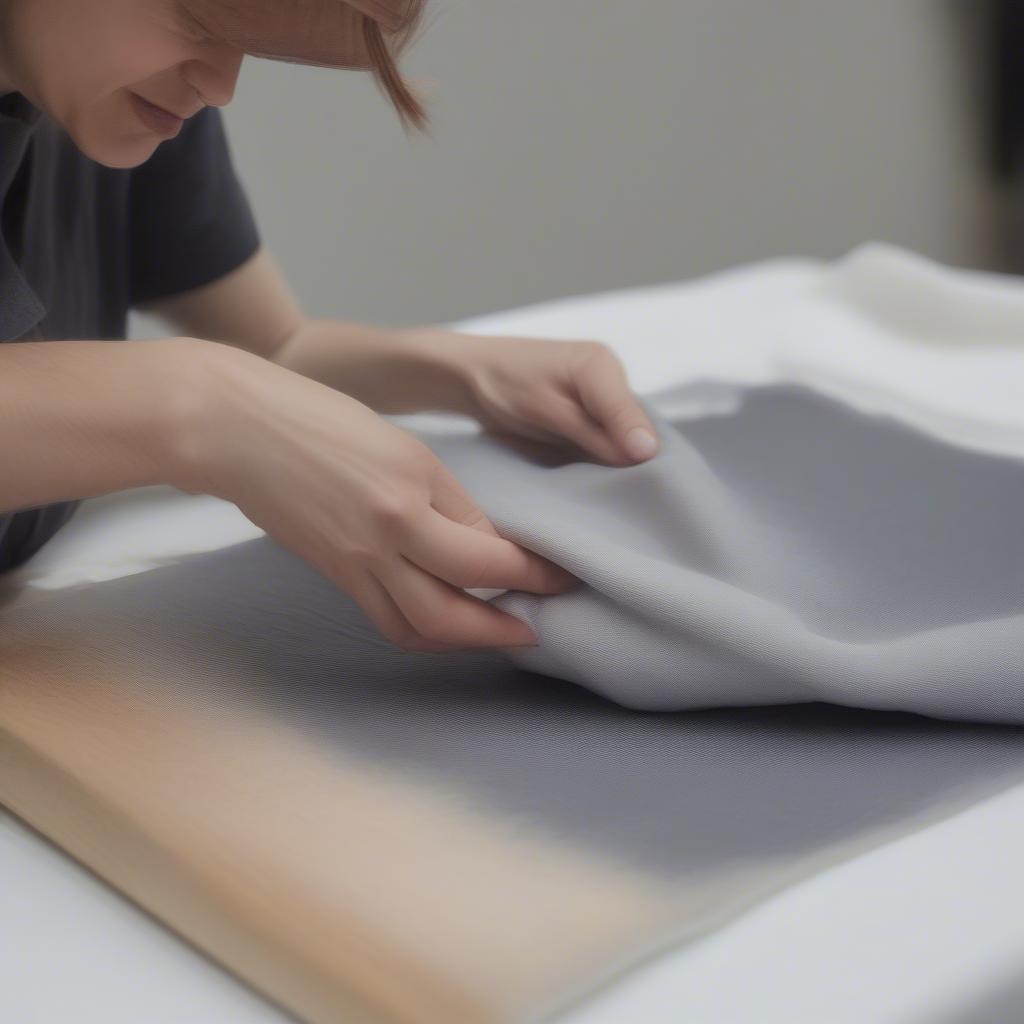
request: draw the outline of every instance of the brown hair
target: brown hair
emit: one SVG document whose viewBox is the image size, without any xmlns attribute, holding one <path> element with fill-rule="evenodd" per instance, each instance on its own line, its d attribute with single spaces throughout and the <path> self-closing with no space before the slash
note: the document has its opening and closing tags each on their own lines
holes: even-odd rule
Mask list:
<svg viewBox="0 0 1024 1024">
<path fill-rule="evenodd" d="M 369 70 L 408 128 L 424 130 L 428 117 L 421 101 L 406 82 L 397 67 L 397 57 L 406 49 L 423 16 L 424 0 L 177 0 L 177 4 L 189 23 L 204 35 L 259 57 L 295 63 Z"/>
<path fill-rule="evenodd" d="M 369 17 L 363 16 L 363 36 L 371 62 L 374 76 L 396 110 L 404 125 L 420 131 L 425 130 L 428 118 L 422 102 L 407 84 L 398 69 L 394 56 L 388 46 L 378 22 Z"/>
</svg>

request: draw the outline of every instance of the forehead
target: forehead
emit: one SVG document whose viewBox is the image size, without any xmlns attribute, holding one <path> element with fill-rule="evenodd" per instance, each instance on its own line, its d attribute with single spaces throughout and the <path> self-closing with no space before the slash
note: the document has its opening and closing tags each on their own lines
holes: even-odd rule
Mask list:
<svg viewBox="0 0 1024 1024">
<path fill-rule="evenodd" d="M 410 31 L 422 5 L 421 0 L 178 0 L 182 12 L 206 34 L 255 56 L 273 59 L 335 67 L 368 67 L 369 58 L 363 38 L 363 21 L 366 16 L 378 22 L 383 30 L 399 39 Z"/>
</svg>

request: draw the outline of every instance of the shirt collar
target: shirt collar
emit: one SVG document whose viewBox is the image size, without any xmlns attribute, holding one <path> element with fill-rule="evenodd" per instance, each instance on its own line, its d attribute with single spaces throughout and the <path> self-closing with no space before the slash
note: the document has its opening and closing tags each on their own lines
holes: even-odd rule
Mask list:
<svg viewBox="0 0 1024 1024">
<path fill-rule="evenodd" d="M 0 341 L 20 338 L 43 319 L 46 309 L 9 252 L 5 239 L 0 236 Z M 42 113 L 20 93 L 14 92 L 0 96 L 0 210 L 15 175 L 22 163 Z"/>
<path fill-rule="evenodd" d="M 0 118 L 19 121 L 29 126 L 34 126 L 41 116 L 41 111 L 34 105 L 20 92 L 13 91 L 0 94 Z"/>
</svg>

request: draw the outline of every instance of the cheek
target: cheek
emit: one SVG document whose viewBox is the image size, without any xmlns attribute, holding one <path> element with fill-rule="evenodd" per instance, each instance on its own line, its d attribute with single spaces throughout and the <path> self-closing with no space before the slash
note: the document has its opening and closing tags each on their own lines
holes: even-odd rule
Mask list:
<svg viewBox="0 0 1024 1024">
<path fill-rule="evenodd" d="M 46 72 L 55 115 L 60 120 L 82 115 L 89 107 L 107 105 L 114 96 L 151 79 L 170 74 L 191 56 L 188 44 L 162 24 L 144 15 L 132 0 L 127 8 L 121 6 L 123 0 L 107 0 L 103 4 L 83 3 L 93 14 L 90 18 L 64 22 L 61 31 L 50 40 Z"/>
<path fill-rule="evenodd" d="M 102 102 L 113 95 L 131 89 L 138 89 L 148 82 L 175 75 L 177 68 L 190 56 L 179 47 L 156 43 L 148 45 L 138 40 L 126 41 L 123 46 L 111 45 L 112 41 L 107 39 L 106 56 L 92 61 L 79 70 L 77 95 L 82 101 Z"/>
<path fill-rule="evenodd" d="M 156 5 L 130 0 L 29 0 L 19 26 L 29 97 L 63 126 L 86 156 L 110 166 L 135 166 L 147 159 L 161 141 L 140 123 L 129 98 L 129 90 L 144 88 L 161 79 L 179 76 L 178 67 L 192 56 L 189 43 L 181 37 Z M 173 86 L 165 94 L 174 96 Z"/>
<path fill-rule="evenodd" d="M 67 93 L 60 120 L 77 145 L 87 156 L 109 167 L 134 167 L 148 159 L 162 140 L 140 121 L 131 97 L 131 91 L 171 97 L 182 92 L 180 80 L 181 49 L 156 42 L 149 45 L 110 46 L 107 39 L 109 59 L 91 62 L 89 67 L 82 69 L 74 88 Z"/>
</svg>

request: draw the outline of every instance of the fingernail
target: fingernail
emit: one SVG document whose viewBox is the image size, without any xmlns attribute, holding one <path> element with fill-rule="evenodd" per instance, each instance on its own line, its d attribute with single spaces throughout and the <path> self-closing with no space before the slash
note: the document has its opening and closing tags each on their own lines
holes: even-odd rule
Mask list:
<svg viewBox="0 0 1024 1024">
<path fill-rule="evenodd" d="M 626 448 L 631 457 L 640 460 L 646 460 L 655 454 L 658 448 L 657 438 L 649 431 L 640 427 L 635 427 L 626 435 Z"/>
</svg>

